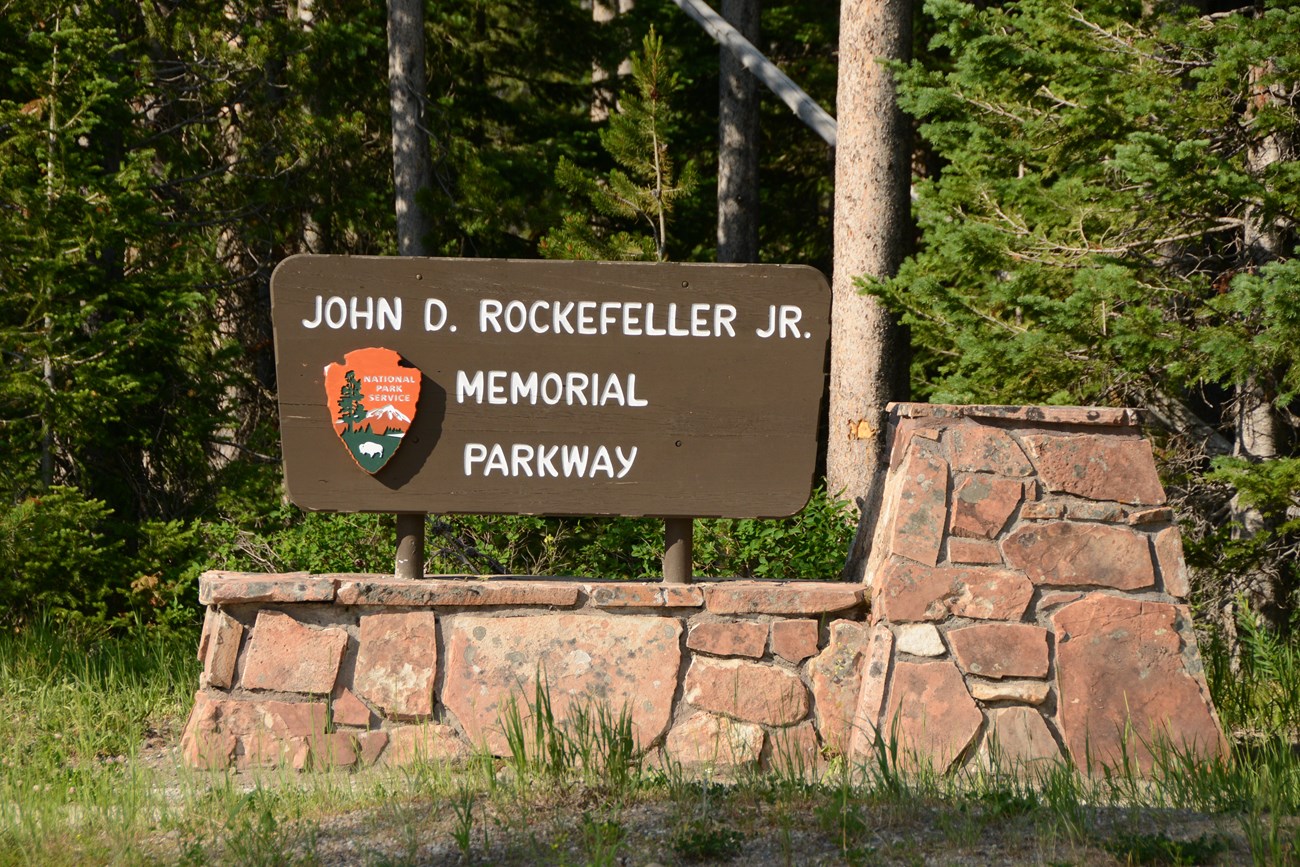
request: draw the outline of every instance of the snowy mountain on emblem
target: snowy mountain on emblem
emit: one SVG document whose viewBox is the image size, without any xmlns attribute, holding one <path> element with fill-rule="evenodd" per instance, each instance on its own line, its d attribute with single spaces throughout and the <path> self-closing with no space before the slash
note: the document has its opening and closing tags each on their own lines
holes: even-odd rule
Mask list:
<svg viewBox="0 0 1300 867">
<path fill-rule="evenodd" d="M 366 418 L 379 418 L 391 421 L 398 421 L 409 424 L 412 419 L 400 411 L 390 404 L 371 410 L 366 413 Z"/>
</svg>

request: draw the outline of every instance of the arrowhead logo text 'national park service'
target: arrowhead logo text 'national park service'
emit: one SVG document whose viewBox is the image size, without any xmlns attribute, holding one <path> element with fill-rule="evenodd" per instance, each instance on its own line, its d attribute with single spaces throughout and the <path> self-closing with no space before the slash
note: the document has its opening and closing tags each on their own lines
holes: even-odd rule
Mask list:
<svg viewBox="0 0 1300 867">
<path fill-rule="evenodd" d="M 372 347 L 355 350 L 346 354 L 342 363 L 331 363 L 325 369 L 325 391 L 333 429 L 359 467 L 372 475 L 388 463 L 400 446 L 415 416 L 419 397 L 422 373 L 393 350 Z"/>
</svg>

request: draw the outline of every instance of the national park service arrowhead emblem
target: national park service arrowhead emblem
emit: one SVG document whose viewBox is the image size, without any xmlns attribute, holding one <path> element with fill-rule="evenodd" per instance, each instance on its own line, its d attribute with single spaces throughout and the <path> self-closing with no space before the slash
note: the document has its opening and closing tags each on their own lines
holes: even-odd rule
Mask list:
<svg viewBox="0 0 1300 867">
<path fill-rule="evenodd" d="M 359 467 L 372 475 L 384 467 L 400 448 L 416 414 L 422 376 L 420 371 L 394 351 L 384 348 L 373 347 L 354 350 L 346 354 L 342 363 L 331 363 L 324 370 L 326 398 L 334 431 Z"/>
</svg>

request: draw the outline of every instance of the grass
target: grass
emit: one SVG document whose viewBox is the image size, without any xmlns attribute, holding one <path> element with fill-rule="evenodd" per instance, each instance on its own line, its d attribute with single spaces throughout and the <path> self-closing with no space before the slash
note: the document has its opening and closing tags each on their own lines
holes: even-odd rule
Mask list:
<svg viewBox="0 0 1300 867">
<path fill-rule="evenodd" d="M 1253 739 L 1236 747 L 1228 761 L 1197 762 L 1173 749 L 1160 748 L 1150 784 L 1122 771 L 1086 778 L 1065 764 L 1033 769 L 998 765 L 954 776 L 913 772 L 895 742 L 879 737 L 873 762 L 855 766 L 838 758 L 817 769 L 778 754 L 772 768 L 743 770 L 727 783 L 688 773 L 670 760 L 650 762 L 635 753 L 628 716 L 594 705 L 582 706 L 560 726 L 542 689 L 502 714 L 511 756 L 480 756 L 457 768 L 431 763 L 400 769 L 374 768 L 352 773 L 200 773 L 180 767 L 175 750 L 197 679 L 193 634 L 114 637 L 45 626 L 0 636 L 0 864 L 630 864 L 997 863 L 1086 864 L 1300 864 L 1300 763 L 1288 740 Z"/>
</svg>

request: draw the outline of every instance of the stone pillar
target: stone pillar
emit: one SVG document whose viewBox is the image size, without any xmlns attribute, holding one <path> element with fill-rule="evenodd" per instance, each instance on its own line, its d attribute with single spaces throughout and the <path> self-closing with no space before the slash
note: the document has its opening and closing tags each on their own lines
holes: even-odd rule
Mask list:
<svg viewBox="0 0 1300 867">
<path fill-rule="evenodd" d="M 889 475 L 868 572 L 874 628 L 882 633 L 880 656 L 863 680 L 856 716 L 868 723 L 855 731 L 850 749 L 860 757 L 870 755 L 877 731 L 896 738 L 906 764 L 927 763 L 939 771 L 998 758 L 1003 768 L 1069 758 L 1080 767 L 1116 766 L 1126 755 L 1146 772 L 1161 745 L 1209 756 L 1225 754 L 1226 744 L 1203 675 L 1186 600 L 1188 586 L 1179 533 L 1134 411 L 1098 408 L 965 407 L 897 403 L 890 407 Z"/>
</svg>

